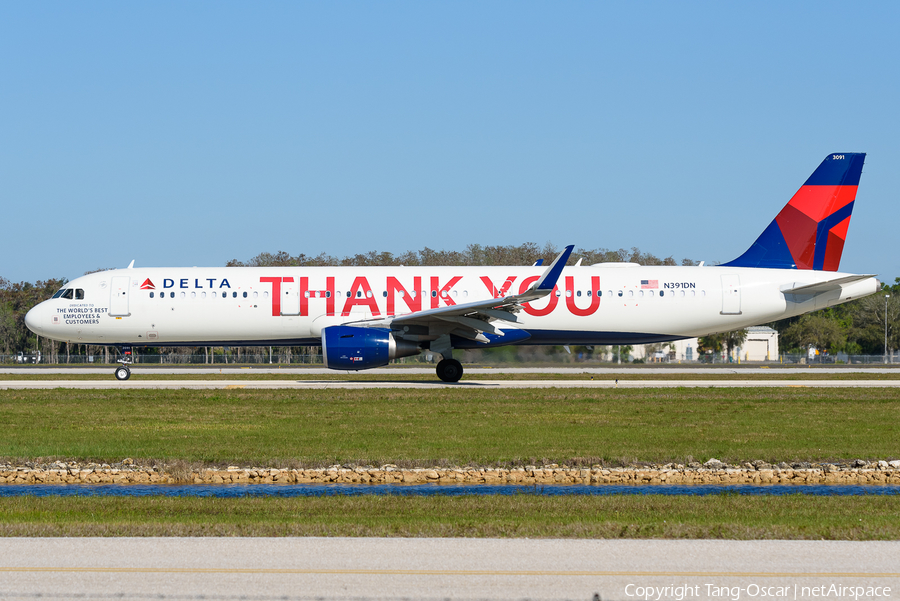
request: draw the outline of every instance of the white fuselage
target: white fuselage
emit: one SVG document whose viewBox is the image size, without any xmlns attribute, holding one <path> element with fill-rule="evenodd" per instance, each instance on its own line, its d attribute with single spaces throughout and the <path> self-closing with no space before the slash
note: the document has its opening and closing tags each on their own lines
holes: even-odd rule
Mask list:
<svg viewBox="0 0 900 601">
<path fill-rule="evenodd" d="M 36 333 L 57 340 L 88 344 L 169 345 L 268 345 L 319 344 L 323 327 L 391 316 L 520 293 L 534 283 L 544 270 L 540 267 L 249 267 L 241 268 L 146 268 L 103 271 L 69 281 L 65 288 L 83 291 L 82 298 L 53 298 L 38 305 L 26 316 L 27 325 Z M 870 278 L 807 296 L 784 295 L 783 290 L 840 278 L 849 274 L 804 270 L 717 267 L 638 266 L 630 264 L 565 267 L 551 296 L 525 305 L 513 327 L 531 334 L 525 344 L 640 344 L 700 336 L 774 321 L 872 294 L 880 288 L 877 279 Z"/>
</svg>

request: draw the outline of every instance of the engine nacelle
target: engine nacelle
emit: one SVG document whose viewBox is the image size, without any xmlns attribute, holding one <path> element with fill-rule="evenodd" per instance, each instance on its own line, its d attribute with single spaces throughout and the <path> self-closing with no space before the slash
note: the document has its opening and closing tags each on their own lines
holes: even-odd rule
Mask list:
<svg viewBox="0 0 900 601">
<path fill-rule="evenodd" d="M 418 354 L 422 349 L 415 343 L 395 338 L 389 329 L 370 328 L 340 325 L 327 327 L 322 330 L 322 348 L 325 367 L 340 370 L 361 370 L 384 366 L 394 359 Z"/>
</svg>

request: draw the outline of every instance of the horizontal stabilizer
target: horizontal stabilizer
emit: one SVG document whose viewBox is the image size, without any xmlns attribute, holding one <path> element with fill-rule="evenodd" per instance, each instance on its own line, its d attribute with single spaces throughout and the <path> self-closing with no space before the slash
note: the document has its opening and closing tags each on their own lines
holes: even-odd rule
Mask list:
<svg viewBox="0 0 900 601">
<path fill-rule="evenodd" d="M 812 295 L 833 290 L 837 290 L 845 285 L 874 277 L 874 275 L 852 275 L 850 276 L 813 284 L 792 284 L 793 287 L 781 290 L 784 294 L 805 295 Z"/>
</svg>

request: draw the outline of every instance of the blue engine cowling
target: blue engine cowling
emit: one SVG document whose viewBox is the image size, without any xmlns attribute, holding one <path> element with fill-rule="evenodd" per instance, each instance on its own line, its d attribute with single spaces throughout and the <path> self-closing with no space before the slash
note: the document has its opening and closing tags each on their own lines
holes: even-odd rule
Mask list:
<svg viewBox="0 0 900 601">
<path fill-rule="evenodd" d="M 387 365 L 392 359 L 418 354 L 421 350 L 419 346 L 412 342 L 398 339 L 387 329 L 346 326 L 331 326 L 322 329 L 322 344 L 324 364 L 327 368 L 341 370 L 363 370 Z"/>
</svg>

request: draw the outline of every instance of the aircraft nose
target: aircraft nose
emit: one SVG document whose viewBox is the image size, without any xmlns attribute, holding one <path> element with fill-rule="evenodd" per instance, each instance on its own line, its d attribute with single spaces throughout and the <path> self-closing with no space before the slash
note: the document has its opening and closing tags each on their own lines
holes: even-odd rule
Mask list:
<svg viewBox="0 0 900 601">
<path fill-rule="evenodd" d="M 28 329 L 37 334 L 43 334 L 43 310 L 40 303 L 27 312 L 24 320 Z"/>
</svg>

